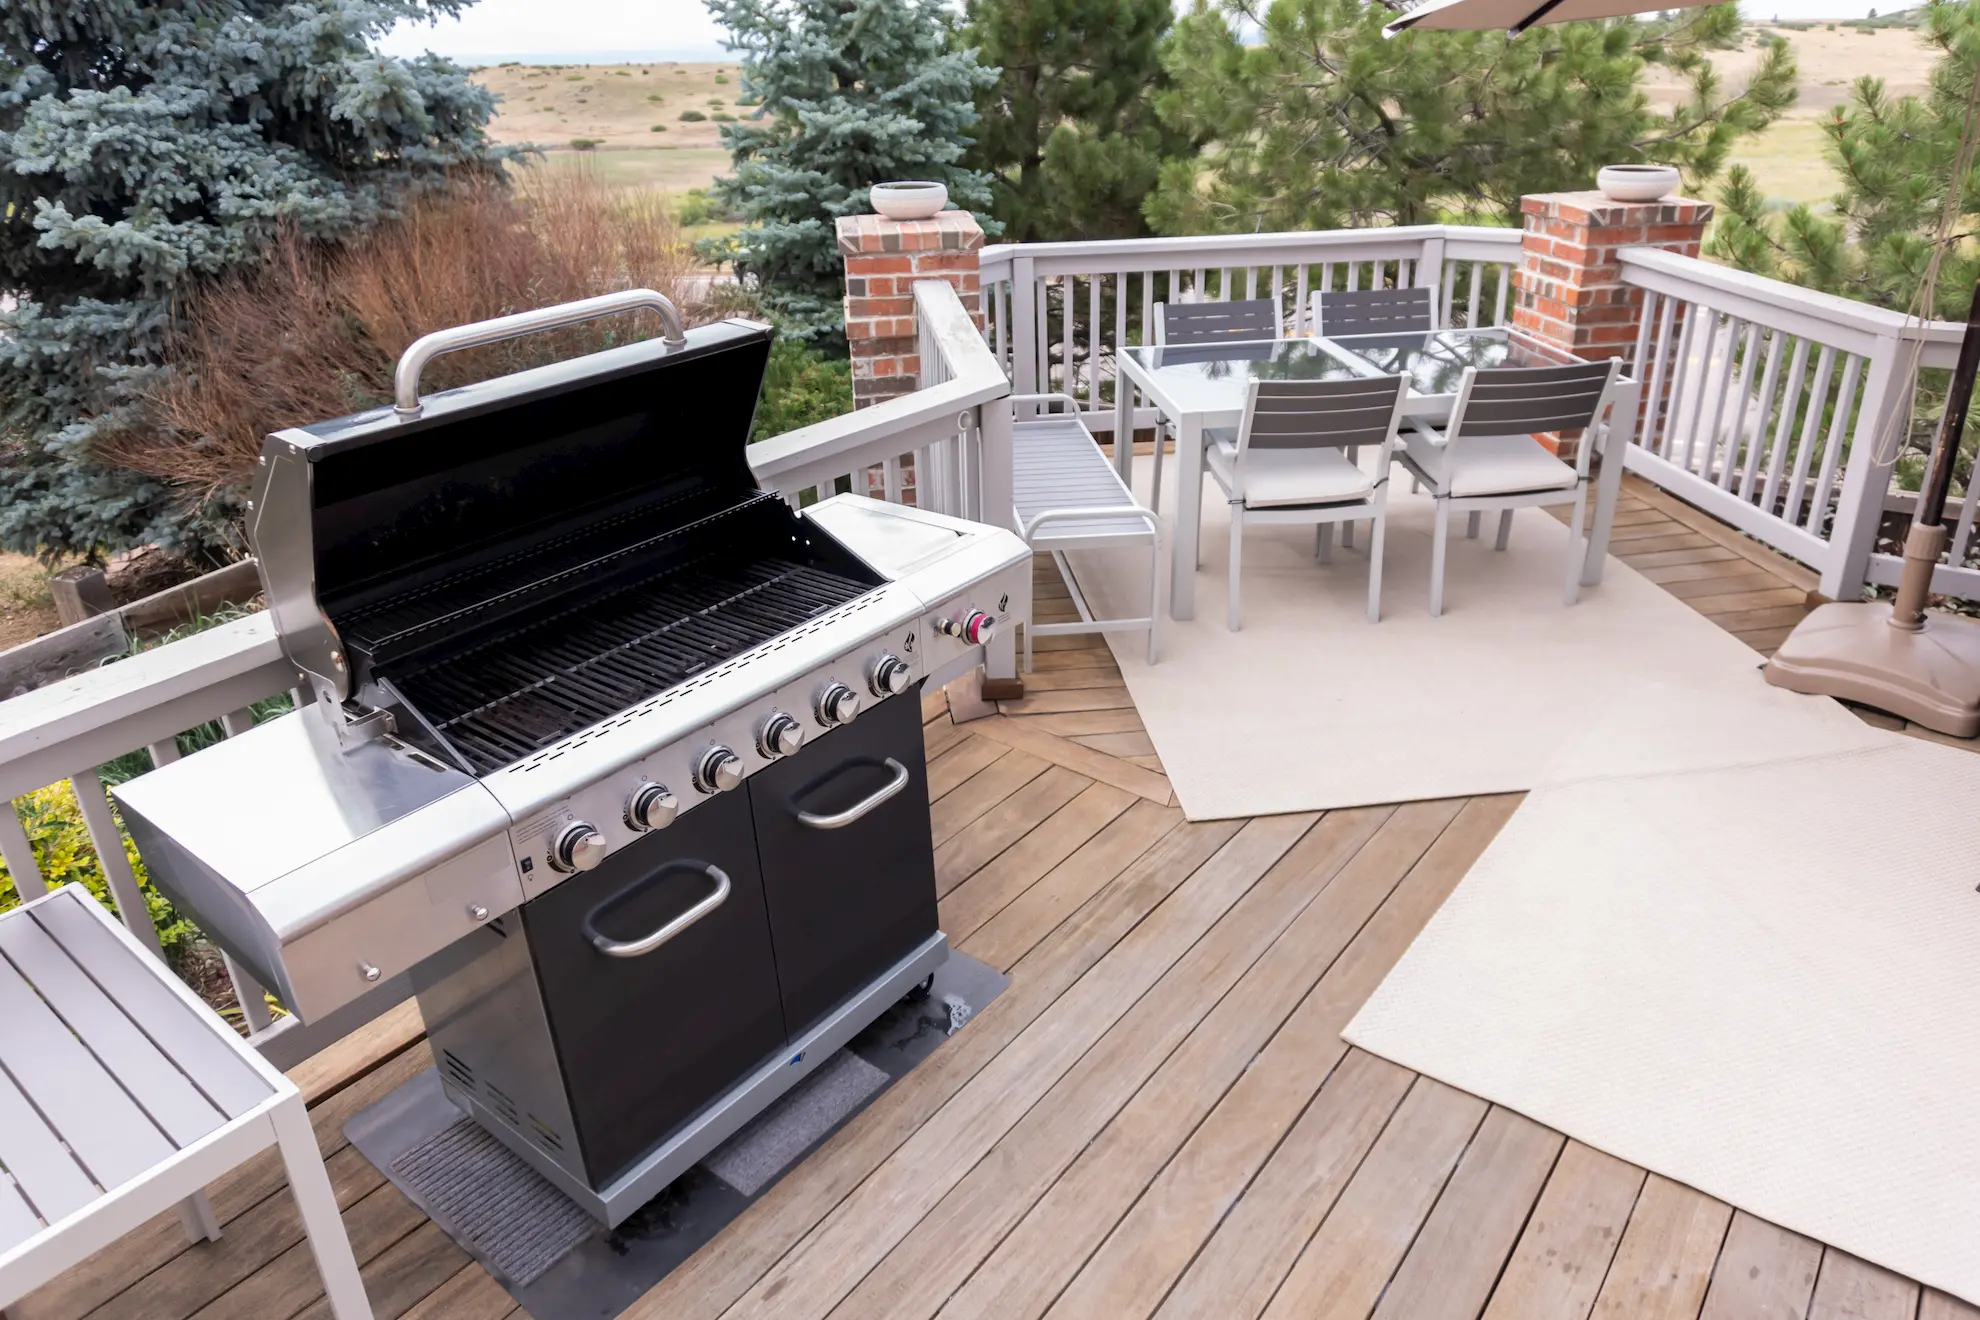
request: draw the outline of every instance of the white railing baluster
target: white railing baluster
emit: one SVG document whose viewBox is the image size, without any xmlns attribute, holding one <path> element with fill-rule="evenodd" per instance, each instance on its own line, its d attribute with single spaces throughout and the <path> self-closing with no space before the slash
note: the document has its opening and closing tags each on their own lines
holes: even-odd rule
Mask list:
<svg viewBox="0 0 1980 1320">
<path fill-rule="evenodd" d="M 1670 370 L 1666 407 L 1666 418 L 1661 437 L 1660 457 L 1679 466 L 1672 455 L 1680 438 L 1678 434 L 1685 426 L 1682 409 L 1689 395 L 1691 349 L 1700 320 L 1711 317 L 1709 310 L 1694 304 L 1687 304 Z"/>
<path fill-rule="evenodd" d="M 162 945 L 137 879 L 125 850 L 122 835 L 114 819 L 102 782 L 94 770 L 76 772 L 70 779 L 87 831 L 122 921 L 131 932 L 162 958 Z"/>
<path fill-rule="evenodd" d="M 1475 328 L 1478 324 L 1478 312 L 1482 282 L 1482 263 L 1472 262 L 1469 268 L 1469 286 L 1466 305 L 1466 326 Z"/>
<path fill-rule="evenodd" d="M 1980 498 L 1976 498 L 1975 485 L 1970 476 L 1961 496 L 1961 511 L 1948 547 L 1947 560 L 1948 564 L 1955 567 L 1963 567 L 1970 552 L 1976 513 L 1976 506 L 1980 506 Z"/>
<path fill-rule="evenodd" d="M 1705 448 L 1699 459 L 1698 475 L 1710 480 L 1710 467 L 1716 457 L 1721 466 L 1727 466 L 1730 460 L 1724 452 L 1724 424 L 1726 408 L 1733 389 L 1738 361 L 1738 344 L 1743 328 L 1739 318 L 1729 315 L 1726 322 L 1723 360 L 1717 375 L 1717 387 L 1714 393 L 1712 421 L 1705 437 Z"/>
<path fill-rule="evenodd" d="M 1838 467 L 1842 459 L 1846 436 L 1850 434 L 1851 419 L 1857 410 L 1859 385 L 1865 361 L 1861 356 L 1850 354 L 1846 359 L 1843 375 L 1836 396 L 1814 496 L 1808 508 L 1806 527 L 1819 535 L 1823 534 L 1823 522 L 1827 516 Z"/>
<path fill-rule="evenodd" d="M 1309 311 L 1308 266 L 1302 261 L 1296 267 L 1294 321 L 1294 334 L 1301 337 L 1317 332 L 1317 327 L 1310 324 Z"/>
<path fill-rule="evenodd" d="M 1694 471 L 1693 460 L 1704 418 L 1705 408 L 1709 395 L 1709 379 L 1720 327 L 1720 312 L 1694 304 L 1693 314 L 1705 316 L 1703 342 L 1696 356 L 1697 367 L 1694 373 L 1688 354 L 1683 370 L 1687 400 L 1690 404 L 1691 416 L 1686 430 L 1683 456 L 1677 460 L 1678 466 L 1687 471 Z"/>
<path fill-rule="evenodd" d="M 1751 502 L 1761 460 L 1766 447 L 1768 424 L 1772 418 L 1781 364 L 1780 346 L 1784 335 L 1778 331 L 1770 331 L 1767 336 L 1765 358 L 1757 413 L 1751 435 L 1747 442 L 1746 462 L 1742 473 L 1739 496 L 1744 501 Z"/>
<path fill-rule="evenodd" d="M 1102 405 L 1100 369 L 1100 356 L 1104 333 L 1102 314 L 1102 275 L 1097 273 L 1089 278 L 1088 337 L 1088 381 L 1087 404 L 1090 411 L 1099 411 Z"/>
<path fill-rule="evenodd" d="M 14 886 L 17 903 L 33 897 L 36 886 L 47 887 L 39 870 L 30 840 L 21 822 L 14 801 L 0 802 L 0 860 L 5 862 Z"/>
<path fill-rule="evenodd" d="M 1662 453 L 1661 445 L 1670 423 L 1666 393 L 1667 367 L 1673 347 L 1675 316 L 1679 303 L 1677 297 L 1662 295 L 1651 366 L 1649 391 L 1644 409 L 1644 427 L 1640 443 L 1642 448 L 1653 453 Z"/>
<path fill-rule="evenodd" d="M 1508 264 L 1497 267 L 1497 281 L 1496 302 L 1493 325 L 1506 325 L 1506 313 L 1509 291 L 1512 282 L 1510 278 L 1511 268 Z"/>
<path fill-rule="evenodd" d="M 1807 484 L 1810 466 L 1817 446 L 1824 407 L 1833 373 L 1835 352 L 1833 348 L 1823 346 L 1819 355 L 1813 384 L 1806 398 L 1806 412 L 1793 463 L 1793 468 L 1789 483 L 1787 504 L 1781 517 L 1790 525 L 1801 525 L 1800 514 L 1808 495 Z"/>
<path fill-rule="evenodd" d="M 1794 356 L 1789 360 L 1787 384 L 1781 389 L 1781 417 L 1774 425 L 1773 453 L 1767 455 L 1767 483 L 1760 493 L 1760 509 L 1770 515 L 1781 496 L 1781 477 L 1787 470 L 1788 453 L 1794 448 L 1794 420 L 1801 412 L 1802 400 L 1801 385 L 1808 377 L 1808 340 L 1797 338 L 1794 342 Z"/>
</svg>

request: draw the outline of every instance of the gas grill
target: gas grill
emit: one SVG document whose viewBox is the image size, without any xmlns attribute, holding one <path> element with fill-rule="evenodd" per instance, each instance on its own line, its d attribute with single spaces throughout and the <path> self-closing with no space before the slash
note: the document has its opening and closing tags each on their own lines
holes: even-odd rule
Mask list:
<svg viewBox="0 0 1980 1320">
<path fill-rule="evenodd" d="M 283 653 L 295 664 L 306 707 L 119 787 L 116 796 L 155 881 L 305 1022 L 369 1016 L 364 997 L 404 976 L 418 995 L 443 1082 L 454 1101 L 605 1222 L 616 1224 L 933 972 L 942 960 L 917 692 L 980 663 L 989 637 L 1024 608 L 1029 556 L 1010 532 L 846 495 L 802 510 L 756 487 L 744 454 L 772 332 L 737 319 L 683 333 L 664 297 L 638 291 L 430 335 L 401 360 L 396 406 L 270 435 L 261 460 L 251 531 Z M 665 336 L 420 399 L 419 372 L 434 354 L 639 307 L 661 314 Z"/>
</svg>

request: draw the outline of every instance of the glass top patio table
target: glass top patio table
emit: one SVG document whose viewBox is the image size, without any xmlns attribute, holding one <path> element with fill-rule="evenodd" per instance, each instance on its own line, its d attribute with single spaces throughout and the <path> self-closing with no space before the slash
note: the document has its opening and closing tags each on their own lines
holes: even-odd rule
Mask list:
<svg viewBox="0 0 1980 1320">
<path fill-rule="evenodd" d="M 1502 366 L 1549 365 L 1548 361 L 1514 344 L 1503 327 L 1331 337 L 1317 342 L 1361 366 L 1369 374 L 1407 374 L 1411 393 L 1426 396 L 1456 396 L 1467 368 L 1489 369 Z"/>
</svg>

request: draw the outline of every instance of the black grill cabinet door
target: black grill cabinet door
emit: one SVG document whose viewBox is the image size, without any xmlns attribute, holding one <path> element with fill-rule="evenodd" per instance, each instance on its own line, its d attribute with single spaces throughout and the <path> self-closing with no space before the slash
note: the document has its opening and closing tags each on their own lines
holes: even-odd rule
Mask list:
<svg viewBox="0 0 1980 1320">
<path fill-rule="evenodd" d="M 645 836 L 521 908 L 586 1167 L 594 1187 L 601 1187 L 642 1157 L 686 1120 L 783 1047 L 786 1041 L 747 794 L 730 791 L 683 813 L 672 826 Z M 611 957 L 594 947 L 593 932 L 613 941 L 633 941 L 659 929 L 716 891 L 707 867 L 717 867 L 729 880 L 728 898 L 660 947 L 641 956 Z"/>
<path fill-rule="evenodd" d="M 932 838 L 919 702 L 911 693 L 882 701 L 845 726 L 820 734 L 794 757 L 772 765 L 749 779 L 785 1017 L 794 1038 L 938 930 Z M 850 813 L 888 790 L 902 771 L 907 783 L 849 825 L 821 829 L 817 819 Z"/>
</svg>

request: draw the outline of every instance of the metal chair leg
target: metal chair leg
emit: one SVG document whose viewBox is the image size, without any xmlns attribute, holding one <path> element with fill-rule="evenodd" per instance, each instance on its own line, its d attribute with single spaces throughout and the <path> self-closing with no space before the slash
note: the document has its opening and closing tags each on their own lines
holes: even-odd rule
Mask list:
<svg viewBox="0 0 1980 1320">
<path fill-rule="evenodd" d="M 215 1213 L 206 1192 L 202 1190 L 178 1204 L 177 1209 L 189 1241 L 195 1244 L 205 1241 L 219 1241 L 222 1235 Z"/>
<path fill-rule="evenodd" d="M 1502 552 L 1508 548 L 1514 510 L 1508 508 L 1501 511 L 1494 550 Z"/>
<path fill-rule="evenodd" d="M 1241 540 L 1243 520 L 1243 504 L 1234 501 L 1230 505 L 1231 519 L 1228 578 L 1227 629 L 1233 632 L 1241 630 L 1240 593 Z"/>
<path fill-rule="evenodd" d="M 1316 557 L 1322 563 L 1330 563 L 1332 559 L 1333 525 L 1329 523 L 1316 524 Z"/>
<path fill-rule="evenodd" d="M 1568 530 L 1568 561 L 1566 571 L 1564 598 L 1565 605 L 1572 606 L 1577 603 L 1580 579 L 1584 556 L 1581 531 L 1585 509 L 1587 487 L 1585 483 L 1577 487 L 1572 517 Z"/>
<path fill-rule="evenodd" d="M 303 1103 L 299 1094 L 292 1103 L 279 1105 L 271 1115 L 285 1168 L 305 1233 L 323 1281 L 332 1316 L 337 1320 L 374 1320 L 363 1282 Z"/>
<path fill-rule="evenodd" d="M 1442 614 L 1445 577 L 1445 566 L 1448 536 L 1449 510 L 1447 502 L 1439 499 L 1436 503 L 1436 511 L 1433 535 L 1433 551 L 1429 614 L 1433 617 L 1438 617 Z"/>
<path fill-rule="evenodd" d="M 1355 520 L 1350 519 L 1342 523 L 1341 545 L 1344 550 L 1352 551 L 1354 547 Z"/>
<path fill-rule="evenodd" d="M 1371 624 L 1379 622 L 1383 551 L 1385 535 L 1385 517 L 1377 515 L 1371 522 L 1371 533 L 1369 553 L 1369 580 L 1368 619 Z"/>
<path fill-rule="evenodd" d="M 1482 512 L 1478 510 L 1472 510 L 1467 515 L 1465 539 L 1478 539 L 1480 533 Z"/>
</svg>

